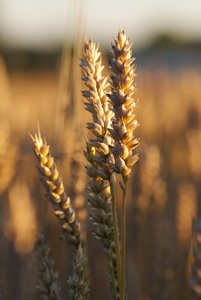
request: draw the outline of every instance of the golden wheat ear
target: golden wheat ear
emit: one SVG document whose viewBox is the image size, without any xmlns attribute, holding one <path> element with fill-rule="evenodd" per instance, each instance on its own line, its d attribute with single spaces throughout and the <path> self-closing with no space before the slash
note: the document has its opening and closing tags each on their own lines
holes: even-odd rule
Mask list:
<svg viewBox="0 0 201 300">
<path fill-rule="evenodd" d="M 34 137 L 30 135 L 32 139 L 34 152 L 36 156 L 37 160 L 37 168 L 40 175 L 40 180 L 46 191 L 46 196 L 52 205 L 56 216 L 61 227 L 63 234 L 62 239 L 68 244 L 72 244 L 78 247 L 80 242 L 84 244 L 80 234 L 80 227 L 79 223 L 76 218 L 74 209 L 71 203 L 70 199 L 66 194 L 64 188 L 63 182 L 59 175 L 56 164 L 50 152 L 50 147 L 47 143 L 45 139 L 43 140 L 39 131 Z"/>
<path fill-rule="evenodd" d="M 120 300 L 125 300 L 125 277 L 126 255 L 126 198 L 127 194 L 128 178 L 131 171 L 131 167 L 138 159 L 138 155 L 133 153 L 133 150 L 139 145 L 139 139 L 134 138 L 134 130 L 138 127 L 139 123 L 135 118 L 135 110 L 137 106 L 137 101 L 132 98 L 136 90 L 134 80 L 136 73 L 135 74 L 136 67 L 133 63 L 135 59 L 132 55 L 130 39 L 126 37 L 125 31 L 119 29 L 117 38 L 114 39 L 114 43 L 112 45 L 112 58 L 109 62 L 110 68 L 112 72 L 110 78 L 111 90 L 110 94 L 107 94 L 111 104 L 111 109 L 114 113 L 111 128 L 108 129 L 113 139 L 114 143 L 109 147 L 113 155 L 113 161 L 109 160 L 109 167 L 116 173 L 122 175 L 122 182 L 119 183 L 122 190 L 121 217 L 121 247 L 116 246 L 119 287 Z M 115 203 L 115 186 L 114 175 L 111 176 L 110 184 L 112 195 L 112 203 Z M 117 246 L 119 241 L 117 229 L 115 229 L 115 243 Z M 113 209 L 113 220 L 117 219 L 115 209 Z M 117 227 L 114 221 L 115 228 Z"/>
<path fill-rule="evenodd" d="M 111 72 L 111 92 L 108 96 L 110 100 L 115 115 L 112 120 L 112 129 L 109 130 L 115 142 L 115 147 L 110 147 L 115 159 L 115 163 L 111 163 L 110 165 L 116 173 L 122 174 L 122 176 L 127 176 L 131 171 L 131 167 L 138 159 L 138 155 L 133 154 L 133 150 L 139 145 L 139 139 L 134 138 L 134 131 L 139 125 L 138 120 L 135 119 L 135 110 L 137 107 L 137 101 L 132 98 L 136 90 L 134 82 L 136 67 L 133 63 L 135 59 L 132 55 L 130 39 L 126 37 L 125 31 L 119 30 L 117 39 L 114 39 L 114 43 L 112 46 L 112 52 L 113 58 L 109 61 Z"/>
</svg>

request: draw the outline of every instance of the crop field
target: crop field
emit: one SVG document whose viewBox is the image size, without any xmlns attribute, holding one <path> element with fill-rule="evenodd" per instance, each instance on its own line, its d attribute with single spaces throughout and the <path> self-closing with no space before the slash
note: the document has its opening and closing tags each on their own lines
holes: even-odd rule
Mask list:
<svg viewBox="0 0 201 300">
<path fill-rule="evenodd" d="M 77 218 L 81 225 L 81 233 L 86 239 L 86 250 L 88 258 L 87 271 L 91 300 L 113 299 L 108 278 L 106 252 L 99 241 L 93 237 L 94 224 L 90 219 L 91 211 L 87 202 L 89 192 L 86 188 L 89 179 L 85 171 L 86 159 L 83 153 L 86 149 L 86 142 L 91 134 L 86 128 L 86 122 L 92 122 L 91 114 L 84 109 L 85 100 L 81 93 L 86 88 L 81 78 L 80 62 L 77 57 L 71 65 L 68 58 L 50 69 L 8 70 L 4 58 L 0 55 L 0 213 L 0 291 L 1 299 L 10 300 L 33 300 L 40 299 L 39 291 L 34 287 L 38 284 L 35 274 L 34 246 L 37 232 L 43 231 L 45 241 L 49 243 L 50 255 L 54 257 L 54 269 L 59 271 L 59 278 L 54 280 L 61 282 L 61 296 L 66 299 L 67 282 L 68 274 L 72 276 L 74 248 L 60 240 L 61 229 L 54 214 L 54 210 L 46 197 L 38 175 L 37 161 L 33 151 L 33 142 L 30 135 L 34 137 L 40 127 L 41 135 L 49 145 L 67 194 L 71 199 Z M 135 153 L 139 153 L 139 159 L 132 167 L 128 183 L 126 203 L 126 290 L 129 300 L 183 300 L 198 299 L 196 295 L 201 293 L 200 279 L 197 273 L 200 269 L 200 256 L 196 262 L 196 251 L 200 251 L 200 240 L 201 228 L 198 222 L 201 217 L 201 99 L 201 65 L 182 65 L 174 68 L 167 63 L 152 57 L 142 64 L 138 64 L 138 58 L 133 49 L 133 54 L 136 58 L 137 70 L 135 99 L 139 99 L 135 113 L 140 125 L 134 132 L 134 136 L 141 139 Z M 121 186 L 116 185 L 118 225 L 121 226 Z M 107 56 L 103 53 L 104 76 L 110 75 Z M 62 66 L 67 63 L 66 69 Z M 110 92 L 108 87 L 105 92 Z"/>
</svg>

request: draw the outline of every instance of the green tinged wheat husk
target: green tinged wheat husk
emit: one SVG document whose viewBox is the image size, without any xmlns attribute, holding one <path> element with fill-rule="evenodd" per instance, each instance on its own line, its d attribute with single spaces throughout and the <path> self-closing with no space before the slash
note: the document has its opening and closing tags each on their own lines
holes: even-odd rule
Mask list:
<svg viewBox="0 0 201 300">
<path fill-rule="evenodd" d="M 54 262 L 53 258 L 50 258 L 49 255 L 50 248 L 47 246 L 49 245 L 44 242 L 44 237 L 41 233 L 37 235 L 34 251 L 35 269 L 35 273 L 37 277 L 37 284 L 36 288 L 40 293 L 41 299 L 48 300 L 61 300 L 60 293 L 60 284 L 58 281 L 58 272 L 55 272 L 53 269 Z"/>
<path fill-rule="evenodd" d="M 80 245 L 76 252 L 76 255 L 74 260 L 73 269 L 73 276 L 69 278 L 67 282 L 68 286 L 68 291 L 71 298 L 71 300 L 87 300 L 89 297 L 89 291 L 88 284 L 86 280 L 86 267 L 87 259 L 85 254 L 81 246 Z"/>
</svg>

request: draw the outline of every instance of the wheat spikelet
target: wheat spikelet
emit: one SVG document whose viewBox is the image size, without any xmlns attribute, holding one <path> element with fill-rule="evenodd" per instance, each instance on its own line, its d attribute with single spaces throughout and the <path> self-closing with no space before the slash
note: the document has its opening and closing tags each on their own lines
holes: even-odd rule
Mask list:
<svg viewBox="0 0 201 300">
<path fill-rule="evenodd" d="M 137 147 L 139 143 L 139 139 L 134 138 L 133 131 L 138 127 L 139 123 L 135 118 L 134 112 L 137 106 L 136 101 L 132 99 L 132 97 L 135 91 L 134 81 L 136 68 L 133 64 L 135 58 L 132 58 L 131 44 L 129 44 L 129 39 L 127 39 L 124 31 L 119 30 L 117 39 L 113 39 L 115 43 L 112 46 L 112 51 L 113 57 L 110 61 L 110 68 L 112 72 L 111 77 L 111 94 L 108 94 L 115 114 L 112 124 L 112 129 L 109 130 L 115 142 L 115 147 L 110 147 L 115 158 L 115 163 L 110 163 L 110 165 L 115 172 L 127 176 L 131 171 L 130 167 L 138 160 L 138 155 L 133 155 L 133 149 Z"/>
<path fill-rule="evenodd" d="M 41 177 L 40 179 L 46 191 L 46 196 L 54 208 L 55 214 L 61 226 L 64 241 L 68 244 L 74 244 L 77 248 L 81 241 L 80 230 L 80 226 L 77 220 L 75 215 L 74 208 L 72 207 L 70 198 L 66 195 L 63 184 L 62 180 L 59 178 L 59 174 L 53 157 L 51 156 L 50 149 L 45 140 L 43 141 L 39 132 L 38 136 L 32 137 L 31 135 L 33 141 L 35 154 L 38 161 L 38 165 L 37 167 Z"/>
<path fill-rule="evenodd" d="M 67 283 L 70 296 L 71 300 L 85 300 L 89 299 L 89 292 L 88 283 L 86 279 L 86 267 L 87 259 L 85 254 L 82 249 L 81 245 L 77 248 L 76 254 L 73 266 L 73 276 L 68 279 Z"/>
<path fill-rule="evenodd" d="M 35 273 L 37 277 L 38 281 L 37 286 L 36 286 L 41 295 L 41 299 L 48 300 L 61 300 L 60 293 L 60 284 L 58 281 L 58 272 L 53 271 L 54 260 L 48 256 L 49 254 L 50 249 L 47 244 L 44 243 L 44 237 L 42 233 L 40 233 L 37 237 L 34 250 L 34 251 Z"/>
</svg>

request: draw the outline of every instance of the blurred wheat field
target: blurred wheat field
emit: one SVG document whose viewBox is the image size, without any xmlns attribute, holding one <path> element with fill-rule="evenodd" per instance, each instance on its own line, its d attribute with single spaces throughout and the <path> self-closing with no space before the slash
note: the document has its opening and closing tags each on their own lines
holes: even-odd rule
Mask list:
<svg viewBox="0 0 201 300">
<path fill-rule="evenodd" d="M 191 255 L 191 230 L 193 217 L 197 215 L 201 218 L 201 207 L 200 203 L 201 191 L 200 185 L 201 169 L 200 153 L 201 143 L 201 69 L 188 67 L 172 69 L 165 64 L 161 65 L 149 64 L 137 69 L 137 83 L 139 102 L 137 114 L 141 124 L 136 135 L 141 137 L 140 160 L 133 169 L 133 175 L 129 188 L 129 195 L 127 205 L 127 285 L 129 299 L 150 300 L 168 299 L 175 300 L 191 300 L 189 285 Z M 0 164 L 1 230 L 0 261 L 1 265 L 0 280 L 0 293 L 3 299 L 39 299 L 35 289 L 35 282 L 31 254 L 34 243 L 34 233 L 44 227 L 56 261 L 55 265 L 60 271 L 61 282 L 65 283 L 67 274 L 72 267 L 69 258 L 71 250 L 60 242 L 58 225 L 52 213 L 52 209 L 46 201 L 35 171 L 35 163 L 28 133 L 35 133 L 38 122 L 43 134 L 53 146 L 53 150 L 68 193 L 76 199 L 81 221 L 85 219 L 84 201 L 86 181 L 84 175 L 84 158 L 80 155 L 86 132 L 84 128 L 88 115 L 84 112 L 80 97 L 78 110 L 74 110 L 72 86 L 74 78 L 70 78 L 64 89 L 64 99 L 61 103 L 60 113 L 65 117 L 60 140 L 54 135 L 59 81 L 59 70 L 44 70 L 7 72 L 3 58 L 0 58 L 0 97 L 1 101 L 0 112 Z M 102 270 L 106 267 L 105 256 L 98 242 L 93 239 L 90 221 L 86 226 L 88 239 L 91 299 L 111 299 L 106 275 Z M 75 128 L 80 125 L 80 134 Z M 80 113 L 83 118 L 77 117 L 76 113 Z"/>
</svg>

